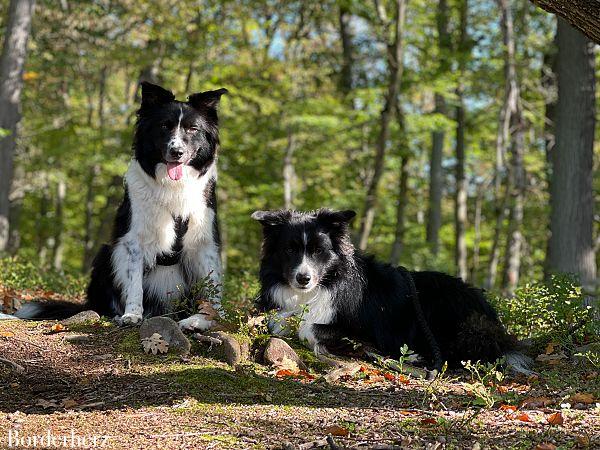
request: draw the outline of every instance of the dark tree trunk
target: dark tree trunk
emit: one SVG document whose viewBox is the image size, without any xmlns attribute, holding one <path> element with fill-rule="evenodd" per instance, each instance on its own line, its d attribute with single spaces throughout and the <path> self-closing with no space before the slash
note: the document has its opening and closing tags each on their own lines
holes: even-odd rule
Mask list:
<svg viewBox="0 0 600 450">
<path fill-rule="evenodd" d="M 406 0 L 396 0 L 395 4 L 394 33 L 393 45 L 389 46 L 387 59 L 389 74 L 388 88 L 384 101 L 384 105 L 380 117 L 380 128 L 377 143 L 373 174 L 368 187 L 363 215 L 361 222 L 359 234 L 359 248 L 365 251 L 373 224 L 377 199 L 377 191 L 384 167 L 384 160 L 390 129 L 390 123 L 394 110 L 403 68 L 403 31 L 406 13 Z"/>
<path fill-rule="evenodd" d="M 351 18 L 350 10 L 347 4 L 344 1 L 339 8 L 339 27 L 342 46 L 342 64 L 340 76 L 340 90 L 345 98 L 347 97 L 353 88 L 354 53 L 353 38 L 350 22 Z"/>
<path fill-rule="evenodd" d="M 55 270 L 61 271 L 62 269 L 64 246 L 64 205 L 66 197 L 66 181 L 60 179 L 57 184 L 55 211 L 54 238 L 53 242 L 52 265 Z"/>
<path fill-rule="evenodd" d="M 435 130 L 432 134 L 432 143 L 430 159 L 430 171 L 428 217 L 427 222 L 426 239 L 434 256 L 439 252 L 439 233 L 442 223 L 442 211 L 443 177 L 442 165 L 445 135 L 444 130 Z M 436 16 L 438 37 L 439 57 L 439 74 L 443 76 L 448 73 L 450 66 L 449 58 L 452 47 L 449 29 L 449 16 L 447 0 L 439 0 Z M 447 115 L 445 98 L 441 94 L 435 93 L 435 113 Z"/>
<path fill-rule="evenodd" d="M 467 248 L 465 235 L 467 226 L 467 181 L 465 173 L 465 131 L 466 125 L 464 103 L 464 85 L 460 81 L 457 88 L 456 125 L 456 170 L 455 215 L 455 262 L 457 270 L 457 275 L 464 280 L 467 280 L 468 275 L 467 260 Z M 458 57 L 459 59 L 459 70 L 461 74 L 461 80 L 466 68 L 466 60 L 469 56 L 467 39 L 468 0 L 462 0 L 460 4 L 460 22 L 459 49 Z"/>
<path fill-rule="evenodd" d="M 558 82 L 558 100 L 556 112 L 556 143 L 552 153 L 551 212 L 551 228 L 549 268 L 553 272 L 566 272 L 578 275 L 584 287 L 591 290 L 597 282 L 593 235 L 594 206 L 593 187 L 593 150 L 595 123 L 595 64 L 593 44 L 586 37 L 563 20 L 558 19 L 558 40 L 557 70 Z"/>
<path fill-rule="evenodd" d="M 390 259 L 390 263 L 393 265 L 398 265 L 404 248 L 405 222 L 406 208 L 408 201 L 408 183 L 409 173 L 408 166 L 410 158 L 405 154 L 401 159 L 400 166 L 399 187 L 397 208 L 395 234 Z"/>
<path fill-rule="evenodd" d="M 35 0 L 11 0 L 9 6 L 2 52 L 0 56 L 0 128 L 8 131 L 8 136 L 0 137 L 0 253 L 7 249 L 10 233 L 10 194 L 13 176 L 13 161 L 17 135 L 17 125 L 21 118 L 20 107 L 21 92 L 23 84 L 22 78 L 27 52 L 27 44 L 30 33 Z"/>
<path fill-rule="evenodd" d="M 600 44 L 600 0 L 530 0 L 536 5 L 547 11 L 558 15 L 570 23 L 598 44 Z"/>
<path fill-rule="evenodd" d="M 84 237 L 83 242 L 84 248 L 82 266 L 82 270 L 85 274 L 90 268 L 94 256 L 94 250 L 96 246 L 94 240 L 95 235 L 94 230 L 94 208 L 95 186 L 95 181 L 100 172 L 100 166 L 97 164 L 90 166 L 88 177 L 86 181 L 87 186 L 86 191 L 85 217 L 84 232 Z"/>
</svg>

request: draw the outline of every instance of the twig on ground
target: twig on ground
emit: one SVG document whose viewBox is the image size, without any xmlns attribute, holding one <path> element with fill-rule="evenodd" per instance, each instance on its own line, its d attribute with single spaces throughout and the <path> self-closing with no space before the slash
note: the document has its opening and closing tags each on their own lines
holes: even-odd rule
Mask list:
<svg viewBox="0 0 600 450">
<path fill-rule="evenodd" d="M 309 450 L 315 448 L 324 447 L 328 445 L 328 441 L 325 439 L 321 439 L 319 440 L 313 441 L 298 445 L 298 450 Z"/>
<path fill-rule="evenodd" d="M 9 366 L 18 373 L 23 373 L 25 372 L 25 368 L 17 363 L 13 361 L 0 357 L 0 363 L 4 363 L 4 364 Z"/>
<path fill-rule="evenodd" d="M 222 345 L 222 340 L 209 336 L 198 333 L 194 333 L 196 334 L 193 334 L 193 337 L 200 342 L 203 342 L 208 343 L 211 345 Z"/>
</svg>

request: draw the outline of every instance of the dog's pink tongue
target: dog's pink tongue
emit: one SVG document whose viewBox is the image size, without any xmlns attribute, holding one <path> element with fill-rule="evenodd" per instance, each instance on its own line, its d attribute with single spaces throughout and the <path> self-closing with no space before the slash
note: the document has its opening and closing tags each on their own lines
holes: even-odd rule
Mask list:
<svg viewBox="0 0 600 450">
<path fill-rule="evenodd" d="M 176 181 L 182 178 L 183 174 L 183 164 L 181 163 L 169 163 L 171 162 L 167 163 L 167 170 L 168 174 L 171 179 Z"/>
</svg>

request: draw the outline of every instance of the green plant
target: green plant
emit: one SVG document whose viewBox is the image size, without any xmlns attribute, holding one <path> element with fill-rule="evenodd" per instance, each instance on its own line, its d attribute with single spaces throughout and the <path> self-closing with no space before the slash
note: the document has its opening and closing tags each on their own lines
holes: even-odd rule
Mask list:
<svg viewBox="0 0 600 450">
<path fill-rule="evenodd" d="M 466 384 L 467 389 L 475 398 L 474 405 L 491 408 L 497 399 L 495 392 L 497 386 L 504 378 L 504 373 L 499 369 L 504 362 L 502 358 L 493 363 L 481 363 L 480 361 L 472 362 L 470 360 L 462 362 L 463 366 L 469 373 L 471 378 L 471 382 Z"/>
<path fill-rule="evenodd" d="M 501 318 L 506 325 L 510 332 L 521 338 L 538 338 L 555 341 L 568 346 L 577 342 L 581 342 L 586 335 L 598 334 L 598 325 L 593 319 L 593 310 L 591 306 L 585 305 L 584 296 L 581 289 L 573 277 L 565 275 L 553 275 L 548 283 L 527 284 L 517 289 L 514 296 L 509 298 L 495 298 L 494 303 Z"/>
</svg>

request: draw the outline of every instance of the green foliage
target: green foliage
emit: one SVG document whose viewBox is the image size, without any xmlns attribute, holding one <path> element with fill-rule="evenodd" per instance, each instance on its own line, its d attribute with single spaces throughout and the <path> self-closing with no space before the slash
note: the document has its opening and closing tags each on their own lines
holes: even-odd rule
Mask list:
<svg viewBox="0 0 600 450">
<path fill-rule="evenodd" d="M 26 261 L 18 257 L 8 257 L 4 258 L 0 258 L 0 287 L 18 290 L 38 290 L 54 292 L 70 297 L 77 297 L 83 295 L 87 280 L 79 274 L 62 273 L 51 269 L 42 269 L 37 265 L 30 261 Z"/>
<path fill-rule="evenodd" d="M 594 320 L 594 311 L 592 307 L 585 304 L 585 297 L 573 277 L 562 275 L 553 275 L 549 283 L 542 283 L 526 284 L 518 289 L 513 297 L 507 298 L 496 298 L 494 303 L 498 310 L 501 318 L 511 332 L 522 338 L 538 338 L 547 339 L 569 345 L 582 341 L 586 335 L 598 335 L 598 322 Z"/>
<path fill-rule="evenodd" d="M 487 363 L 464 361 L 462 363 L 464 367 L 469 373 L 472 381 L 466 385 L 468 390 L 475 398 L 474 404 L 478 406 L 483 406 L 489 408 L 493 407 L 497 399 L 496 390 L 496 386 L 504 380 L 504 375 L 500 368 L 503 363 L 502 359 L 492 363 Z"/>
</svg>

